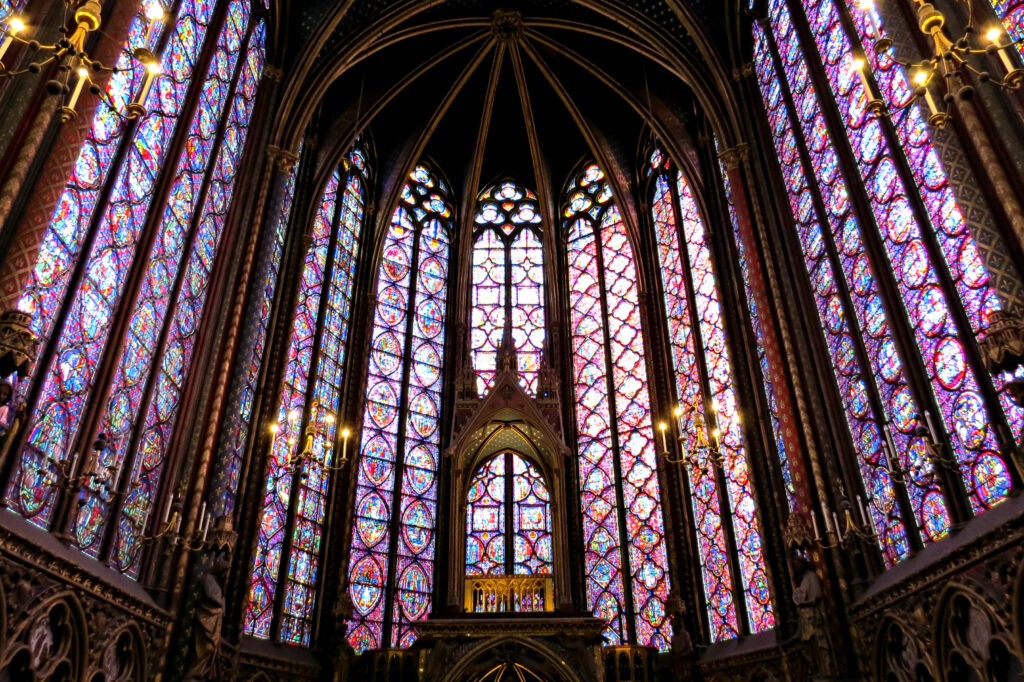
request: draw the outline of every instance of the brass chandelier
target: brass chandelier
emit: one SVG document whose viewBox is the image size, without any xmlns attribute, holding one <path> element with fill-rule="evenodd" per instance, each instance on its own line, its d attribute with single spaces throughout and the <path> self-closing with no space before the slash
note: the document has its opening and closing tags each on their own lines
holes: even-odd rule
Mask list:
<svg viewBox="0 0 1024 682">
<path fill-rule="evenodd" d="M 132 119 L 146 115 L 144 104 L 155 80 L 162 72 L 160 61 L 154 53 L 144 47 L 135 50 L 133 56 L 145 69 L 145 79 L 136 99 L 122 113 L 109 95 L 100 88 L 93 79 L 94 75 L 107 74 L 128 70 L 107 66 L 90 56 L 86 48 L 87 38 L 101 27 L 102 6 L 98 0 L 63 0 L 66 6 L 65 17 L 71 15 L 72 21 L 64 20 L 59 30 L 62 37 L 53 44 L 44 44 L 32 37 L 32 31 L 26 18 L 16 15 L 0 17 L 0 78 L 13 78 L 28 74 L 41 74 L 45 68 L 53 77 L 46 83 L 47 93 L 63 98 L 60 110 L 63 123 L 77 118 L 76 106 L 86 88 L 121 118 Z M 16 44 L 21 45 L 31 52 L 41 54 L 40 58 L 32 61 L 24 68 L 12 69 L 3 61 L 9 49 Z M 143 44 L 148 46 L 158 24 L 165 20 L 164 8 L 153 0 L 146 5 L 147 33 Z"/>
<path fill-rule="evenodd" d="M 882 58 L 887 58 L 905 68 L 916 87 L 911 98 L 896 109 L 901 110 L 923 100 L 929 111 L 928 123 L 941 128 L 951 117 L 950 110 L 953 103 L 970 101 L 976 93 L 974 83 L 986 84 L 1007 90 L 1018 90 L 1024 83 L 1024 72 L 1013 48 L 1017 44 L 1001 26 L 992 26 L 980 32 L 976 24 L 971 0 L 954 0 L 965 7 L 967 23 L 959 37 L 953 40 L 946 33 L 947 18 L 933 5 L 923 0 L 916 0 L 918 29 L 930 40 L 931 56 L 919 62 L 903 61 L 895 55 L 891 38 L 886 35 L 876 13 L 875 0 L 860 0 L 859 6 L 867 18 L 875 52 Z M 887 113 L 887 108 L 870 77 L 870 67 L 864 54 L 855 54 L 851 64 L 860 76 L 867 99 L 867 110 L 877 115 Z M 994 73 L 985 63 L 993 57 L 998 57 L 1001 73 Z"/>
</svg>

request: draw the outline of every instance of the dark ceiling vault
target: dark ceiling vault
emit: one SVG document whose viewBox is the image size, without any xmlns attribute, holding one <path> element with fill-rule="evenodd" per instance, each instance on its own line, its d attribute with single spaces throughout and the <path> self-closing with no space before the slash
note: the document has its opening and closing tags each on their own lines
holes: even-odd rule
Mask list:
<svg viewBox="0 0 1024 682">
<path fill-rule="evenodd" d="M 323 181 L 359 133 L 368 134 L 377 150 L 384 206 L 396 200 L 402 179 L 416 162 L 429 158 L 449 179 L 465 211 L 479 189 L 499 178 L 510 177 L 538 191 L 552 221 L 552 201 L 581 160 L 594 159 L 607 170 L 620 197 L 634 184 L 638 145 L 653 132 L 682 163 L 692 140 L 709 125 L 728 144 L 736 127 L 727 34 L 731 3 L 643 0 L 628 2 L 609 0 L 322 0 L 280 4 L 288 16 L 281 121 L 275 140 L 284 148 L 295 149 L 304 132 L 314 131 L 320 151 L 320 177 Z"/>
</svg>

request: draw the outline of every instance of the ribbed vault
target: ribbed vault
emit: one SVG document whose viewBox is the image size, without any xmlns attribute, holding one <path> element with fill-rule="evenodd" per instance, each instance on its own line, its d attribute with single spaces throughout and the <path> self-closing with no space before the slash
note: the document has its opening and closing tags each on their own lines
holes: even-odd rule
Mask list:
<svg viewBox="0 0 1024 682">
<path fill-rule="evenodd" d="M 452 181 L 466 215 L 479 188 L 499 177 L 511 177 L 538 189 L 547 224 L 554 222 L 558 192 L 581 159 L 595 159 L 608 171 L 617 194 L 627 205 L 632 195 L 639 142 L 647 129 L 666 142 L 669 152 L 685 165 L 689 140 L 697 134 L 705 111 L 713 111 L 712 126 L 726 145 L 735 141 L 737 113 L 732 97 L 731 69 L 722 53 L 729 48 L 708 39 L 710 26 L 720 31 L 726 10 L 703 3 L 657 0 L 625 3 L 606 0 L 408 0 L 365 2 L 310 3 L 290 17 L 308 31 L 308 39 L 288 52 L 283 86 L 281 126 L 275 133 L 276 145 L 294 150 L 311 123 L 318 136 L 322 180 L 359 133 L 371 133 L 381 155 L 382 205 L 393 205 L 405 174 L 419 159 L 432 159 Z M 625 205 L 627 220 L 636 213 Z"/>
</svg>

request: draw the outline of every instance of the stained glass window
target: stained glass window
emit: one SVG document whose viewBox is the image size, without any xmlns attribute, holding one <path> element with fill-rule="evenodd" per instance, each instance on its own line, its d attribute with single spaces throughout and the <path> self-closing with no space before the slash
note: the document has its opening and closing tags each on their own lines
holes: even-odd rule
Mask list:
<svg viewBox="0 0 1024 682">
<path fill-rule="evenodd" d="M 543 255 L 540 227 L 541 220 L 537 198 L 533 192 L 507 181 L 482 193 L 478 203 L 473 258 L 471 337 L 474 368 L 477 372 L 480 395 L 485 394 L 493 386 L 498 350 L 508 323 L 517 357 L 519 375 L 523 386 L 530 394 L 535 393 L 545 336 L 544 310 Z"/>
<path fill-rule="evenodd" d="M 1019 407 L 994 398 L 996 388 L 979 368 L 973 341 L 998 303 L 919 109 L 911 105 L 887 121 L 869 114 L 862 82 L 851 66 L 851 50 L 862 47 L 857 37 L 849 35 L 839 13 L 847 10 L 863 36 L 870 25 L 859 5 L 831 0 L 805 3 L 805 15 L 794 17 L 784 0 L 770 0 L 768 22 L 754 27 L 756 69 L 818 309 L 869 501 L 868 506 L 887 563 L 904 558 L 918 537 L 925 542 L 944 536 L 950 529 L 949 496 L 963 494 L 941 480 L 926 440 L 933 440 L 959 464 L 969 503 L 976 513 L 997 503 L 1008 495 L 1010 484 L 995 423 L 1020 422 Z M 871 40 L 862 41 L 884 96 L 894 104 L 905 103 L 911 94 L 905 73 L 888 56 L 875 54 Z M 814 71 L 818 69 L 835 97 L 822 96 L 815 90 Z M 859 215 L 850 195 L 863 192 L 872 212 Z M 814 55 L 808 55 L 796 23 L 805 22 Z M 839 159 L 849 148 L 856 174 L 850 178 Z M 845 124 L 845 131 L 830 130 L 827 106 Z M 927 390 L 915 387 L 908 373 L 923 375 Z M 888 124 L 900 146 L 889 145 Z M 906 486 L 894 485 L 893 477 L 906 478 Z"/>
<path fill-rule="evenodd" d="M 992 6 L 1002 21 L 1011 40 L 1017 41 L 1017 48 L 1024 59 L 1024 0 L 991 0 Z"/>
<path fill-rule="evenodd" d="M 297 306 L 293 318 L 286 365 L 269 452 L 267 480 L 244 624 L 245 633 L 264 639 L 274 636 L 289 644 L 309 645 L 320 567 L 322 537 L 332 467 L 336 460 L 337 423 L 360 234 L 365 213 L 365 153 L 357 146 L 328 180 L 316 215 L 300 280 Z"/>
<path fill-rule="evenodd" d="M 207 293 L 263 69 L 265 32 L 263 21 L 251 21 L 250 3 L 236 0 L 219 4 L 182 0 L 163 49 L 164 74 L 158 78 L 145 103 L 149 113 L 138 122 L 131 140 L 124 137 L 124 121 L 100 106 L 44 240 L 31 279 L 18 307 L 33 315 L 33 327 L 46 345 L 28 404 L 30 412 L 26 439 L 6 495 L 11 506 L 42 528 L 52 527 L 62 473 L 75 451 L 92 456 L 80 469 L 95 472 L 76 493 L 80 497 L 69 522 L 71 542 L 133 577 L 139 569 L 139 536 L 145 531 L 160 483 L 161 474 Z M 137 47 L 157 47 L 161 31 L 150 32 L 141 8 L 132 26 L 107 92 L 120 107 L 133 99 L 142 81 L 141 67 L 130 56 Z M 174 173 L 165 208 L 159 217 L 150 217 L 155 186 L 168 173 Z M 187 139 L 179 156 L 173 157 L 172 142 L 180 119 Z M 91 428 L 104 433 L 106 448 L 93 452 Z M 204 49 L 211 52 L 204 74 L 193 73 Z M 225 17 L 217 34 L 206 31 L 219 11 Z M 100 420 L 89 426 L 82 421 L 94 404 Z M 191 89 L 197 92 L 195 111 L 183 110 Z M 125 336 L 110 336 L 123 321 Z"/>
<path fill-rule="evenodd" d="M 550 574 L 552 570 L 551 523 L 550 493 L 539 467 L 514 451 L 497 455 L 481 465 L 471 480 L 467 500 L 466 529 L 466 575 L 527 575 Z"/>
<path fill-rule="evenodd" d="M 666 649 L 671 635 L 664 608 L 670 587 L 648 382 L 638 294 L 639 285 L 633 248 L 609 183 L 600 167 L 591 164 L 572 181 L 564 213 L 568 255 L 574 381 L 588 609 L 606 622 L 605 639 L 608 644 L 632 643 Z"/>
<path fill-rule="evenodd" d="M 407 647 L 415 640 L 415 622 L 426 617 L 430 608 L 436 544 L 437 480 L 440 452 L 441 373 L 443 368 L 451 220 L 453 214 L 447 185 L 427 167 L 416 166 L 404 187 L 386 236 L 378 278 L 364 414 L 356 479 L 354 521 L 347 579 L 355 611 L 348 630 L 348 640 L 357 651 L 383 647 Z"/>
<path fill-rule="evenodd" d="M 4 21 L 22 11 L 27 4 L 27 0 L 5 0 L 0 3 L 0 21 Z"/>
<path fill-rule="evenodd" d="M 702 218 L 685 175 L 669 165 L 655 176 L 652 207 L 662 280 L 663 296 L 675 369 L 675 386 L 681 410 L 677 409 L 695 520 L 712 641 L 732 638 L 744 632 L 762 632 L 775 624 L 749 473 L 722 312 L 721 300 Z M 744 601 L 747 622 L 742 630 L 735 605 L 740 600 Z M 731 555 L 738 556 L 739 575 L 731 575 Z"/>
</svg>

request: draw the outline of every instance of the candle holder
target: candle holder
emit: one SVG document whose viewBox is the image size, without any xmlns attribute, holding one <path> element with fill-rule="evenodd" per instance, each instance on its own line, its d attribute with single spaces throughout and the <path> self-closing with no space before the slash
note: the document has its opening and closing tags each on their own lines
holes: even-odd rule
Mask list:
<svg viewBox="0 0 1024 682">
<path fill-rule="evenodd" d="M 856 498 L 859 520 L 855 518 L 854 506 L 840 485 L 840 495 L 838 505 L 838 513 L 829 510 L 827 503 L 823 502 L 821 512 L 825 525 L 825 535 L 821 534 L 816 515 L 811 514 L 814 534 L 813 541 L 820 547 L 826 550 L 846 547 L 857 540 L 876 543 L 878 538 L 864 501 L 859 494 Z"/>
<path fill-rule="evenodd" d="M 102 73 L 110 74 L 131 71 L 134 67 L 123 69 L 107 66 L 92 58 L 86 49 L 86 44 L 91 33 L 99 31 L 102 21 L 102 6 L 98 0 L 64 0 L 67 9 L 72 15 L 70 21 L 66 15 L 59 29 L 60 38 L 53 44 L 44 44 L 26 37 L 30 30 L 29 23 L 22 16 L 10 15 L 0 17 L 0 78 L 13 78 L 28 74 L 38 74 L 50 67 L 55 76 L 45 84 L 47 92 L 62 99 L 60 110 L 62 122 L 67 122 L 77 118 L 76 107 L 85 89 L 98 97 L 114 114 L 123 119 L 134 119 L 146 114 L 145 102 L 156 79 L 163 71 L 159 58 L 146 47 L 137 48 L 133 55 L 136 61 L 144 67 L 145 77 L 137 98 L 121 112 L 112 98 L 93 81 L 93 76 Z M 20 45 L 32 53 L 41 53 L 41 58 L 31 62 L 23 69 L 10 69 L 2 60 L 13 45 Z M 145 11 L 148 27 L 143 45 L 152 43 L 156 27 L 165 21 L 165 13 L 162 5 L 155 1 L 148 4 Z"/>
<path fill-rule="evenodd" d="M 301 451 L 289 455 L 287 465 L 278 476 L 278 479 L 298 474 L 304 477 L 303 464 L 308 463 L 316 465 L 325 471 L 338 471 L 346 467 L 348 460 L 347 453 L 349 437 L 353 434 L 348 427 L 341 428 L 342 452 L 337 465 L 327 465 L 325 456 L 318 456 L 315 447 L 317 437 L 333 439 L 336 420 L 334 414 L 321 408 L 318 401 L 314 400 L 310 408 L 310 416 L 303 434 L 303 446 Z M 289 425 L 294 426 L 298 424 L 301 418 L 301 410 L 295 409 L 289 413 L 287 418 Z M 269 428 L 276 438 L 281 429 L 281 424 L 275 421 Z M 287 442 L 290 449 L 296 448 L 298 440 L 293 436 L 288 438 Z"/>
<path fill-rule="evenodd" d="M 911 99 L 892 110 L 880 99 L 870 79 L 870 68 L 864 55 L 855 54 L 852 64 L 859 72 L 868 101 L 867 110 L 874 115 L 891 115 L 921 101 L 925 103 L 929 111 L 928 122 L 935 127 L 942 127 L 951 119 L 951 106 L 957 101 L 970 101 L 976 94 L 972 83 L 987 84 L 1006 90 L 1018 90 L 1024 85 L 1024 71 L 1014 48 L 1019 43 L 1009 38 L 1002 26 L 993 26 L 984 31 L 984 45 L 975 37 L 979 32 L 974 23 L 974 4 L 968 0 L 954 0 L 965 7 L 968 20 L 961 36 L 952 41 L 946 34 L 946 17 L 933 5 L 923 0 L 916 0 L 918 29 L 931 41 L 932 55 L 920 62 L 903 61 L 894 53 L 892 40 L 885 34 L 875 14 L 874 0 L 861 0 L 858 7 L 864 13 L 874 40 L 873 47 L 877 54 L 907 69 L 916 88 Z M 999 76 L 974 62 L 994 56 L 998 57 L 1003 74 Z M 939 91 L 937 99 L 933 86 Z"/>
<path fill-rule="evenodd" d="M 174 500 L 167 508 L 164 518 L 151 534 L 139 534 L 139 541 L 143 543 L 151 543 L 161 539 L 166 540 L 168 548 L 181 548 L 190 552 L 203 549 L 210 545 L 208 540 L 212 517 L 207 511 L 206 502 L 202 503 L 197 527 L 190 535 L 184 536 L 180 533 L 183 518 L 181 500 Z"/>
<path fill-rule="evenodd" d="M 697 469 L 701 468 L 704 461 L 709 462 L 716 468 L 722 468 L 724 461 L 720 448 L 721 432 L 717 425 L 709 429 L 708 425 L 696 399 L 686 409 L 677 405 L 673 410 L 677 433 L 675 438 L 682 456 L 673 458 L 673 450 L 669 448 L 669 424 L 664 421 L 658 423 L 662 441 L 662 458 L 669 463 L 678 464 L 685 463 Z M 691 421 L 693 438 L 697 441 L 694 447 L 687 448 L 687 437 L 688 425 Z M 717 405 L 712 401 L 710 411 L 717 416 Z"/>
</svg>

